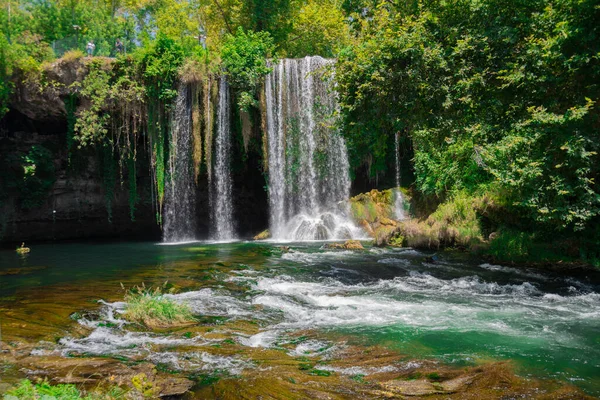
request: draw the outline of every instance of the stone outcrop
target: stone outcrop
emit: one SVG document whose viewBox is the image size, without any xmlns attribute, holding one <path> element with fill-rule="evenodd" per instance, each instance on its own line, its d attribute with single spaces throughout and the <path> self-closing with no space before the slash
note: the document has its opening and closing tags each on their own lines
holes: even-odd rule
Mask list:
<svg viewBox="0 0 600 400">
<path fill-rule="evenodd" d="M 369 192 L 360 194 L 350 199 L 350 205 L 352 216 L 356 223 L 363 228 L 366 233 L 373 238 L 375 246 L 384 246 L 388 244 L 393 236 L 397 233 L 399 222 L 394 219 L 394 191 L 391 189 L 380 191 L 374 189 Z"/>
<path fill-rule="evenodd" d="M 324 248 L 331 249 L 355 250 L 363 250 L 364 248 L 361 242 L 357 240 L 348 240 L 343 243 L 331 243 L 325 244 Z"/>
</svg>

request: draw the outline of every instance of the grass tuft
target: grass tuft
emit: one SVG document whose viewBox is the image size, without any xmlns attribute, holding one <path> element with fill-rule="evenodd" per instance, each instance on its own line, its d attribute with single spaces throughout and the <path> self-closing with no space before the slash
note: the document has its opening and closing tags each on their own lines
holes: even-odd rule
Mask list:
<svg viewBox="0 0 600 400">
<path fill-rule="evenodd" d="M 148 327 L 152 328 L 156 327 L 161 328 L 185 325 L 195 322 L 196 320 L 187 304 L 180 303 L 170 298 L 163 292 L 163 288 L 159 287 L 153 288 L 137 287 L 132 289 L 125 295 L 124 299 L 127 304 L 126 310 L 123 316 L 130 321 L 142 323 Z"/>
</svg>

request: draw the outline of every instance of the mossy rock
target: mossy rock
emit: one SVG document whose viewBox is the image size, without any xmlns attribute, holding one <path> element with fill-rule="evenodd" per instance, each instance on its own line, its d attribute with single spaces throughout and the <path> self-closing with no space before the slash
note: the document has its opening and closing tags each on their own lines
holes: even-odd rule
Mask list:
<svg viewBox="0 0 600 400">
<path fill-rule="evenodd" d="M 330 243 L 325 245 L 324 248 L 329 249 L 334 249 L 355 250 L 364 250 L 364 248 L 361 242 L 357 240 L 347 240 L 346 242 L 342 243 Z"/>
<path fill-rule="evenodd" d="M 270 230 L 266 229 L 253 237 L 253 240 L 265 240 L 271 238 Z"/>
</svg>

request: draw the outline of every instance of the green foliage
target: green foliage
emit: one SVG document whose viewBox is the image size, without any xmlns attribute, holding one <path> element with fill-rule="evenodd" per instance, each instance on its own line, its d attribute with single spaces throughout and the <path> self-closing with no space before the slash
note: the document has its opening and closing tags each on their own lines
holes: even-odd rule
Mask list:
<svg viewBox="0 0 600 400">
<path fill-rule="evenodd" d="M 524 261 L 529 258 L 533 241 L 532 235 L 525 232 L 507 229 L 504 229 L 499 232 L 498 236 L 491 241 L 487 252 L 496 259 L 502 261 Z"/>
<path fill-rule="evenodd" d="M 600 97 L 599 25 L 600 9 L 591 2 L 572 0 L 542 1 L 505 1 L 495 0 L 453 2 L 402 3 L 370 1 L 345 1 L 342 6 L 352 17 L 352 27 L 359 43 L 340 51 L 336 73 L 340 95 L 342 124 L 353 166 L 369 165 L 372 177 L 386 171 L 393 162 L 393 140 L 397 133 L 411 140 L 417 189 L 428 195 L 442 197 L 454 191 L 465 191 L 474 195 L 490 191 L 497 193 L 505 213 L 541 231 L 566 231 L 589 230 L 597 219 L 600 203 L 597 178 L 599 165 L 597 130 L 600 114 L 595 104 Z"/>
<path fill-rule="evenodd" d="M 118 400 L 127 398 L 127 392 L 117 386 L 113 386 L 101 391 L 99 388 L 94 391 L 86 393 L 80 390 L 74 384 L 62 384 L 54 385 L 50 384 L 48 380 L 42 380 L 35 384 L 26 379 L 21 381 L 18 386 L 8 391 L 4 395 L 4 400 L 41 400 L 45 399 L 68 400 Z"/>
<path fill-rule="evenodd" d="M 110 86 L 109 81 L 111 77 L 110 72 L 103 64 L 101 60 L 93 60 L 89 66 L 89 71 L 82 83 L 81 96 L 87 98 L 91 103 L 90 107 L 85 109 L 80 112 L 74 127 L 75 133 L 75 139 L 78 143 L 79 148 L 92 143 L 102 143 L 105 139 L 108 133 L 108 124 L 110 120 L 110 116 L 106 111 L 106 105 L 110 95 Z"/>
<path fill-rule="evenodd" d="M 507 191 L 507 203 L 543 226 L 556 227 L 560 229 L 572 227 L 578 230 L 585 228 L 586 224 L 600 213 L 600 198 L 594 178 L 598 160 L 597 154 L 598 142 L 581 130 L 582 121 L 590 112 L 594 103 L 588 99 L 587 104 L 581 107 L 574 107 L 559 115 L 549 112 L 542 108 L 530 108 L 531 117 L 521 122 L 496 144 L 482 151 L 483 159 L 499 185 Z"/>
<path fill-rule="evenodd" d="M 279 48 L 289 57 L 302 57 L 308 55 L 319 55 L 325 57 L 335 57 L 339 50 L 350 43 L 350 34 L 343 11 L 338 6 L 339 2 L 331 0 L 310 0 L 305 2 L 291 20 L 292 27 L 288 38 L 283 44 L 279 44 Z"/>
<path fill-rule="evenodd" d="M 268 74 L 271 70 L 267 64 L 267 58 L 272 56 L 274 49 L 273 40 L 268 32 L 259 32 L 245 31 L 241 27 L 237 30 L 235 35 L 228 35 L 224 44 L 221 50 L 221 55 L 224 71 L 228 78 L 230 85 L 238 91 L 238 105 L 240 110 L 248 111 L 250 107 L 258 105 L 255 96 L 255 91 L 264 75 Z"/>
<path fill-rule="evenodd" d="M 178 76 L 178 70 L 183 64 L 185 55 L 181 44 L 175 40 L 163 34 L 159 33 L 156 40 L 152 42 L 147 46 L 138 50 L 134 56 L 143 72 L 142 73 L 149 98 L 154 99 L 168 105 L 177 96 L 177 92 L 174 87 L 176 81 Z"/>
<path fill-rule="evenodd" d="M 109 223 L 112 222 L 112 205 L 114 198 L 114 191 L 116 184 L 117 177 L 116 164 L 114 157 L 112 146 L 105 144 L 100 150 L 100 163 L 106 208 Z"/>
<path fill-rule="evenodd" d="M 46 148 L 40 145 L 34 145 L 27 154 L 20 157 L 20 164 L 22 168 L 22 175 L 17 175 L 17 186 L 19 193 L 20 207 L 23 209 L 30 209 L 40 207 L 45 201 L 48 193 L 55 181 L 55 170 L 53 161 L 54 157 L 53 153 Z"/>
<path fill-rule="evenodd" d="M 8 104 L 11 92 L 13 88 L 13 84 L 9 78 L 11 72 L 9 69 L 10 65 L 8 57 L 8 43 L 4 35 L 0 35 L 0 120 L 8 110 Z"/>
<path fill-rule="evenodd" d="M 126 294 L 124 299 L 127 305 L 124 317 L 132 321 L 139 322 L 151 327 L 162 327 L 185 324 L 195 321 L 195 319 L 189 306 L 185 304 L 179 303 L 163 294 L 164 287 L 149 288 L 141 287 L 137 287 L 132 289 Z"/>
</svg>

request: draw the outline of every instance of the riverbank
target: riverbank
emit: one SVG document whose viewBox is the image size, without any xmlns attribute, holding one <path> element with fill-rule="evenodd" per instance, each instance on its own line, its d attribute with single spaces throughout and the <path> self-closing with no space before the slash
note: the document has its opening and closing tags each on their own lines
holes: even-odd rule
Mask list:
<svg viewBox="0 0 600 400">
<path fill-rule="evenodd" d="M 492 262 L 521 267 L 557 270 L 589 270 L 597 269 L 600 263 L 593 253 L 588 252 L 586 242 L 576 234 L 565 232 L 550 237 L 531 231 L 516 228 L 506 224 L 510 219 L 499 205 L 489 196 L 474 197 L 460 194 L 438 205 L 433 204 L 405 189 L 401 189 L 403 201 L 401 219 L 398 218 L 397 189 L 389 189 L 381 191 L 374 190 L 356 196 L 350 199 L 350 207 L 353 220 L 372 237 L 376 246 L 395 246 L 437 251 L 448 249 L 466 251 Z"/>
</svg>

